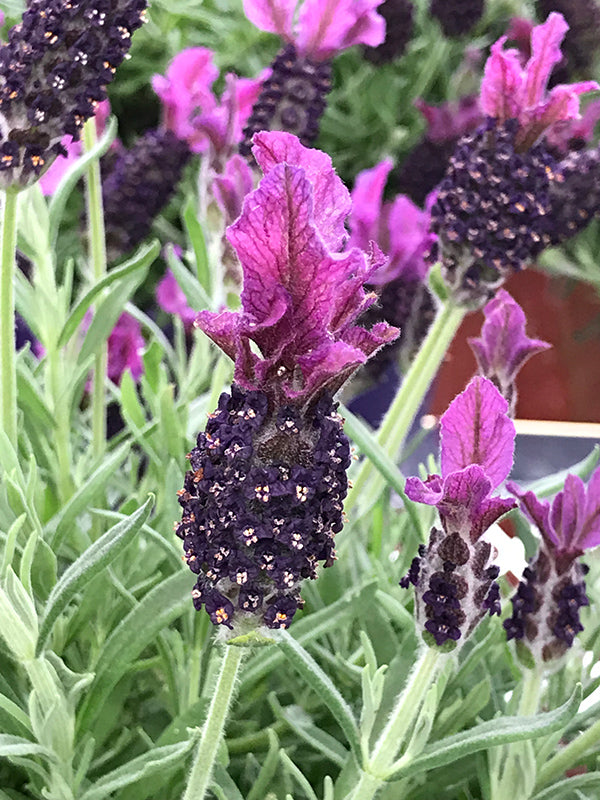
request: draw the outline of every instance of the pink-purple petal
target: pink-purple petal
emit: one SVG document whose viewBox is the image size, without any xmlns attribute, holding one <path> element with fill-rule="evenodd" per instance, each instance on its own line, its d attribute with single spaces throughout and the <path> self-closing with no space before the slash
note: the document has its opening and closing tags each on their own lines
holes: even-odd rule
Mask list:
<svg viewBox="0 0 600 800">
<path fill-rule="evenodd" d="M 491 54 L 486 63 L 480 93 L 480 101 L 482 110 L 486 115 L 496 118 L 501 122 L 518 116 L 520 109 L 520 98 L 523 90 L 524 78 L 517 51 L 510 49 L 504 52 L 503 47 L 507 37 L 501 37 L 491 48 Z"/>
<path fill-rule="evenodd" d="M 578 536 L 578 542 L 581 549 L 588 549 L 600 545 L 600 468 L 597 468 L 587 485 L 586 499 L 584 517 Z"/>
<path fill-rule="evenodd" d="M 351 195 L 352 201 L 352 211 L 349 221 L 349 225 L 351 232 L 350 245 L 366 249 L 371 240 L 378 242 L 382 208 L 383 189 L 393 165 L 391 159 L 386 159 L 370 169 L 364 170 L 357 175 Z"/>
<path fill-rule="evenodd" d="M 507 490 L 519 499 L 522 510 L 531 522 L 536 525 L 539 531 L 548 541 L 556 546 L 559 546 L 559 541 L 550 523 L 550 505 L 548 501 L 540 501 L 532 491 L 523 491 L 515 482 L 508 482 L 506 486 Z"/>
<path fill-rule="evenodd" d="M 577 550 L 577 543 L 578 533 L 582 525 L 585 512 L 585 486 L 582 480 L 577 476 L 569 474 L 566 478 L 563 490 L 556 495 L 551 507 L 550 524 L 559 542 L 559 549 L 567 552 Z"/>
<path fill-rule="evenodd" d="M 295 136 L 286 132 L 259 132 L 254 136 L 252 150 L 257 162 L 266 176 L 275 166 L 284 163 L 293 166 L 302 167 L 308 180 L 312 186 L 313 217 L 319 222 L 319 233 L 325 244 L 331 251 L 337 251 L 342 249 L 348 237 L 345 226 L 345 220 L 352 208 L 352 201 L 348 191 L 333 169 L 331 158 L 322 151 L 303 146 Z"/>
<path fill-rule="evenodd" d="M 551 72 L 554 67 L 562 58 L 560 45 L 569 27 L 561 13 L 552 12 L 548 17 L 545 23 L 534 27 L 531 34 L 531 57 L 526 66 L 526 74 L 523 99 L 525 107 L 533 107 L 542 101 Z"/>
<path fill-rule="evenodd" d="M 182 320 L 185 326 L 191 326 L 196 317 L 196 312 L 188 305 L 186 296 L 180 287 L 171 269 L 168 269 L 163 278 L 156 287 L 156 299 L 159 306 L 167 313 L 179 316 Z"/>
<path fill-rule="evenodd" d="M 293 36 L 293 19 L 297 0 L 243 0 L 243 7 L 245 15 L 256 27 L 267 32 L 276 33 L 291 42 Z"/>
<path fill-rule="evenodd" d="M 240 215 L 245 197 L 250 193 L 253 187 L 253 173 L 246 159 L 236 154 L 227 161 L 222 173 L 213 179 L 212 188 L 215 199 L 227 224 L 233 223 Z"/>
<path fill-rule="evenodd" d="M 481 377 L 474 377 L 463 392 L 454 399 L 441 419 L 441 466 L 443 476 L 477 463 L 482 467 L 494 487 L 498 486 L 508 475 L 512 467 L 514 448 L 515 430 L 514 425 L 507 415 L 508 406 L 506 401 L 490 381 Z"/>
<path fill-rule="evenodd" d="M 384 0 L 304 0 L 299 12 L 296 42 L 301 52 L 317 60 L 324 60 L 355 44 L 363 44 L 374 47 L 382 43 L 385 37 L 385 21 L 375 10 Z"/>
<path fill-rule="evenodd" d="M 429 505 L 436 505 L 442 500 L 444 493 L 443 479 L 437 475 L 429 475 L 425 482 L 416 477 L 411 477 L 407 478 L 405 486 L 405 492 L 408 498 L 413 501 Z"/>
</svg>

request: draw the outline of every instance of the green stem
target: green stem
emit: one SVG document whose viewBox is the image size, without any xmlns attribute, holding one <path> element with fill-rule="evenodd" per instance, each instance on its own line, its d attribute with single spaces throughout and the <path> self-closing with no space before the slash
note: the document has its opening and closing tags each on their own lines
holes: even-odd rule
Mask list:
<svg viewBox="0 0 600 800">
<path fill-rule="evenodd" d="M 86 204 L 90 259 L 93 277 L 96 282 L 100 280 L 107 274 L 107 263 L 100 168 L 99 160 L 95 159 L 88 167 L 86 173 Z M 105 379 L 107 368 L 107 348 L 105 344 L 95 357 L 92 396 L 92 451 L 95 458 L 100 458 L 104 453 L 106 441 L 106 414 Z M 92 117 L 84 124 L 84 148 L 87 153 L 96 145 L 96 121 Z"/>
<path fill-rule="evenodd" d="M 435 648 L 423 647 L 420 655 L 416 662 L 405 686 L 398 698 L 385 727 L 376 743 L 370 760 L 371 772 L 378 773 L 384 772 L 389 769 L 397 754 L 410 732 L 413 724 L 418 715 L 427 692 L 447 657 Z"/>
<path fill-rule="evenodd" d="M 585 756 L 600 740 L 600 720 L 597 720 L 585 731 L 567 745 L 556 755 L 552 758 L 540 769 L 536 786 L 536 791 L 563 776 L 568 769 L 578 765 Z"/>
<path fill-rule="evenodd" d="M 439 310 L 422 346 L 403 379 L 401 386 L 380 427 L 377 437 L 378 442 L 390 458 L 395 462 L 414 418 L 453 338 L 466 313 L 466 309 L 446 303 Z M 375 502 L 385 485 L 385 480 L 380 474 L 374 474 L 374 465 L 365 459 L 345 502 L 346 513 L 356 504 L 367 482 L 371 479 L 371 484 L 367 494 L 370 502 Z"/>
<path fill-rule="evenodd" d="M 223 735 L 230 705 L 234 696 L 236 685 L 236 677 L 246 651 L 245 647 L 225 646 L 224 653 L 220 671 L 207 715 L 184 795 L 182 800 L 203 800 L 209 787 L 216 757 Z"/>
<path fill-rule="evenodd" d="M 1 408 L 2 428 L 15 450 L 17 450 L 17 405 L 14 287 L 14 272 L 17 230 L 17 215 L 18 193 L 10 189 L 5 191 L 0 251 L 1 264 L 0 273 L 0 364 Z"/>
<path fill-rule="evenodd" d="M 48 355 L 49 374 L 54 415 L 56 425 L 55 436 L 55 445 L 58 471 L 57 480 L 57 486 L 60 499 L 63 504 L 71 497 L 73 490 L 73 483 L 71 477 L 70 411 L 71 399 L 69 389 L 65 384 L 64 372 L 62 365 L 63 354 L 53 346 Z"/>
<path fill-rule="evenodd" d="M 403 690 L 398 697 L 385 727 L 375 745 L 369 758 L 360 774 L 359 781 L 346 800 L 372 800 L 384 784 L 397 755 L 402 746 L 406 741 L 420 712 L 427 693 L 435 678 L 446 661 L 448 656 L 433 648 L 423 647 Z"/>
<path fill-rule="evenodd" d="M 535 771 L 535 760 L 532 748 L 532 742 L 529 740 L 517 742 L 503 746 L 493 756 L 490 760 L 490 790 L 492 800 L 514 800 L 515 793 L 524 800 L 531 796 L 535 781 L 535 775 L 531 775 L 529 769 L 526 770 L 528 774 L 524 774 L 524 765 L 532 765 L 532 770 Z M 521 686 L 521 692 L 517 712 L 517 716 L 533 716 L 538 712 L 542 686 L 543 670 L 536 668 L 525 670 Z"/>
</svg>

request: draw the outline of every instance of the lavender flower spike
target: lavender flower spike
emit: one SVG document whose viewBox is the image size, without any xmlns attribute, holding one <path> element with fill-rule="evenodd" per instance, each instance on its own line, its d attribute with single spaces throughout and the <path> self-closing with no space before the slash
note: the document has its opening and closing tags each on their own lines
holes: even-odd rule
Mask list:
<svg viewBox="0 0 600 800">
<path fill-rule="evenodd" d="M 566 222 L 555 190 L 566 180 L 544 137 L 579 115 L 579 94 L 599 88 L 593 81 L 557 86 L 547 93 L 546 88 L 552 68 L 561 58 L 560 43 L 568 27 L 560 14 L 551 14 L 546 22 L 531 30 L 531 56 L 523 68 L 517 50 L 504 50 L 505 36 L 494 44 L 485 68 L 480 97 L 481 107 L 488 121 L 471 136 L 464 137 L 458 144 L 432 210 L 432 228 L 439 236 L 442 271 L 457 303 L 477 309 L 490 299 L 509 274 L 527 265 L 556 238 L 556 228 L 563 237 Z"/>
<path fill-rule="evenodd" d="M 385 38 L 385 20 L 375 10 L 384 0 L 302 0 L 296 26 L 293 21 L 297 2 L 293 0 L 274 2 L 270 0 L 244 0 L 244 10 L 249 19 L 259 28 L 280 35 L 287 44 L 271 64 L 271 74 L 265 81 L 244 130 L 244 140 L 240 146 L 240 154 L 250 158 L 252 136 L 262 130 L 283 130 L 297 135 L 305 146 L 312 144 L 318 135 L 319 123 L 326 106 L 326 97 L 331 87 L 331 57 L 354 44 L 379 45 Z"/>
<path fill-rule="evenodd" d="M 430 475 L 425 482 L 415 477 L 407 479 L 406 494 L 412 500 L 437 507 L 442 530 L 433 527 L 427 547 L 422 546 L 401 586 L 414 585 L 416 594 L 415 613 L 426 642 L 451 647 L 453 642 L 466 639 L 486 614 L 500 614 L 499 590 L 495 580 L 500 570 L 494 565 L 491 544 L 480 540 L 482 535 L 498 518 L 517 505 L 512 500 L 491 495 L 509 474 L 513 460 L 515 428 L 507 413 L 508 404 L 490 381 L 482 377 L 475 377 L 450 405 L 441 420 L 441 475 Z"/>
<path fill-rule="evenodd" d="M 287 627 L 300 604 L 300 580 L 315 577 L 319 560 L 330 566 L 335 558 L 333 537 L 343 526 L 342 505 L 346 492 L 350 450 L 332 395 L 352 372 L 383 344 L 396 337 L 397 331 L 383 322 L 366 331 L 354 321 L 376 299 L 362 288 L 381 260 L 356 248 L 341 253 L 346 241 L 344 220 L 350 210 L 350 197 L 324 153 L 306 149 L 290 134 L 265 132 L 255 136 L 254 155 L 265 175 L 257 189 L 246 197 L 240 218 L 228 229 L 228 237 L 241 262 L 244 274 L 241 311 L 201 312 L 195 323 L 236 362 L 231 393 L 224 393 L 190 455 L 191 466 L 178 497 L 184 512 L 175 532 L 183 540 L 186 561 L 198 578 L 193 594 L 196 609 L 204 606 L 214 624 L 235 628 L 237 632 L 263 624 L 270 628 Z"/>
<path fill-rule="evenodd" d="M 580 608 L 589 604 L 586 594 L 584 577 L 588 567 L 579 562 L 579 557 L 587 550 L 600 545 L 600 469 L 596 469 L 587 486 L 578 476 L 568 474 L 563 490 L 557 494 L 552 503 L 540 501 L 531 490 L 525 492 L 511 482 L 507 488 L 521 500 L 521 508 L 541 533 L 542 539 L 538 554 L 524 571 L 522 580 L 512 601 L 514 614 L 504 622 L 508 639 L 515 638 L 521 642 L 520 652 L 533 658 L 538 663 L 551 661 L 563 655 L 572 645 L 576 634 L 583 630 L 579 616 Z"/>
<path fill-rule="evenodd" d="M 514 417 L 517 397 L 516 390 L 516 377 L 521 368 L 531 356 L 548 349 L 551 345 L 541 340 L 529 338 L 525 332 L 526 317 L 523 311 L 506 290 L 501 289 L 491 301 L 484 308 L 485 321 L 482 327 L 480 338 L 470 338 L 468 342 L 476 357 L 481 374 L 491 380 L 509 403 L 510 416 Z"/>
<path fill-rule="evenodd" d="M 146 0 L 108 0 L 104 2 L 91 2 L 87 0 L 31 0 L 20 22 L 8 32 L 8 43 L 0 47 L 0 187 L 17 186 L 22 188 L 36 181 L 59 155 L 67 155 L 62 139 L 67 134 L 78 140 L 85 121 L 92 116 L 98 103 L 106 99 L 105 86 L 112 80 L 114 72 L 125 57 L 130 47 L 132 33 L 142 24 Z"/>
</svg>

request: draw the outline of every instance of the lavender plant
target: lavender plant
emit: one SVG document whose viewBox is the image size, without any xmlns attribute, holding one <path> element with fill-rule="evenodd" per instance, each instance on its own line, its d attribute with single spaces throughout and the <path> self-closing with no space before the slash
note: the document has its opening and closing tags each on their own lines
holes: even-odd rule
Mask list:
<svg viewBox="0 0 600 800">
<path fill-rule="evenodd" d="M 598 213 L 597 100 L 580 109 L 580 95 L 597 90 L 594 52 L 565 65 L 560 48 L 566 25 L 561 14 L 509 24 L 505 4 L 458 3 L 466 20 L 453 41 L 440 38 L 441 3 L 206 1 L 198 6 L 151 3 L 141 29 L 143 3 L 31 0 L 22 14 L 10 3 L 0 53 L 0 140 L 3 181 L 0 481 L 0 800 L 151 800 L 161 798 L 248 800 L 544 800 L 597 797 L 600 732 L 597 695 L 600 473 L 597 446 L 583 461 L 528 481 L 519 462 L 519 370 L 548 348 L 503 285 L 538 257 L 598 288 L 594 220 Z M 411 432 L 458 325 L 475 306 L 484 310 L 481 334 L 471 339 L 473 377 L 443 413 L 424 465 L 410 459 Z M 386 414 L 376 427 L 349 412 L 342 401 L 375 384 L 380 362 L 397 364 L 403 376 Z M 440 176 L 417 197 L 396 193 L 424 129 Z M 332 70 L 331 102 L 316 111 L 302 92 L 321 69 Z M 583 71 L 584 83 L 556 85 L 564 66 Z M 278 33 L 293 51 L 274 59 L 271 33 Z M 463 51 L 470 45 L 492 49 L 487 62 Z M 12 344 L 13 318 L 27 336 Z M 508 28 L 519 49 L 496 37 Z M 320 114 L 320 149 L 310 148 Z M 236 151 L 245 145 L 252 150 L 252 165 Z M 113 117 L 104 100 L 109 82 Z"/>
</svg>

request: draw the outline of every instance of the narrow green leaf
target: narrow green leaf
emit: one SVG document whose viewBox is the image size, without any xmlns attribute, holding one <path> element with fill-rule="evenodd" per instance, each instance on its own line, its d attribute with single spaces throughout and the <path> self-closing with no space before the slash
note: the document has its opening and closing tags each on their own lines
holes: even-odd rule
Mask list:
<svg viewBox="0 0 600 800">
<path fill-rule="evenodd" d="M 32 728 L 30 719 L 26 712 L 12 700 L 3 694 L 0 694 L 0 709 L 10 716 L 22 727 L 31 734 Z"/>
<path fill-rule="evenodd" d="M 145 272 L 139 270 L 121 280 L 108 291 L 97 306 L 92 320 L 86 333 L 77 358 L 77 364 L 84 364 L 89 357 L 96 354 L 98 350 L 108 338 L 131 295 L 133 294 L 144 278 Z"/>
<path fill-rule="evenodd" d="M 104 458 L 96 470 L 89 476 L 85 477 L 81 487 L 70 499 L 66 505 L 47 523 L 45 536 L 53 550 L 57 552 L 63 539 L 79 517 L 93 505 L 94 498 L 103 490 L 109 480 L 124 460 L 129 451 L 129 443 L 122 445 L 109 455 Z"/>
<path fill-rule="evenodd" d="M 372 463 L 391 487 L 401 498 L 405 508 L 411 519 L 414 528 L 422 539 L 421 522 L 414 503 L 406 496 L 404 489 L 406 479 L 378 442 L 375 435 L 371 433 L 365 424 L 344 406 L 340 406 L 340 412 L 345 419 L 344 428 L 346 433 Z"/>
<path fill-rule="evenodd" d="M 113 792 L 147 777 L 158 774 L 162 776 L 165 772 L 175 768 L 181 768 L 187 754 L 193 746 L 195 740 L 193 736 L 187 741 L 161 747 L 157 747 L 132 760 L 120 767 L 95 780 L 94 785 L 81 795 L 81 800 L 102 800 Z"/>
<path fill-rule="evenodd" d="M 188 609 L 192 607 L 190 597 L 193 582 L 187 570 L 182 570 L 163 580 L 144 596 L 136 607 L 124 618 L 106 641 L 96 667 L 96 675 L 82 705 L 78 720 L 78 727 L 80 731 L 90 730 L 93 722 L 113 688 L 127 672 L 133 662 L 144 648 L 154 641 L 158 633 L 170 624 Z"/>
<path fill-rule="evenodd" d="M 339 767 L 343 766 L 347 762 L 348 750 L 335 738 L 315 725 L 310 716 L 302 707 L 295 705 L 281 706 L 273 692 L 269 699 L 270 704 L 276 717 L 286 722 L 299 738 L 305 741 L 308 745 L 316 750 Z"/>
<path fill-rule="evenodd" d="M 215 765 L 211 788 L 218 800 L 243 800 L 243 796 L 224 766 L 217 762 Z"/>
<path fill-rule="evenodd" d="M 39 633 L 37 654 L 41 653 L 55 621 L 66 608 L 76 594 L 97 574 L 104 569 L 122 552 L 149 517 L 154 501 L 152 495 L 139 510 L 129 517 L 115 525 L 82 553 L 80 557 L 68 567 L 52 590 L 47 602 Z"/>
<path fill-rule="evenodd" d="M 306 682 L 317 694 L 337 721 L 343 731 L 352 750 L 359 758 L 361 753 L 358 726 L 350 708 L 338 690 L 329 677 L 307 651 L 286 631 L 275 632 L 273 637 L 285 656 Z"/>
<path fill-rule="evenodd" d="M 272 780 L 275 775 L 278 765 L 278 758 L 279 744 L 277 736 L 273 729 L 270 728 L 266 730 L 269 740 L 269 748 L 265 759 L 259 773 L 248 794 L 247 800 L 264 800 Z"/>
<path fill-rule="evenodd" d="M 117 133 L 117 118 L 113 116 L 108 121 L 103 135 L 95 145 L 69 168 L 62 178 L 49 204 L 49 226 L 50 232 L 49 237 L 51 244 L 55 244 L 64 210 L 69 195 L 86 170 L 89 164 L 107 152 Z"/>
<path fill-rule="evenodd" d="M 31 417 L 35 417 L 42 425 L 46 430 L 51 431 L 56 427 L 56 421 L 54 416 L 50 411 L 25 365 L 21 361 L 18 363 L 17 380 L 17 390 L 20 407 L 24 409 L 26 419 L 29 423 Z"/>
<path fill-rule="evenodd" d="M 22 737 L 5 734 L 0 734 L 0 757 L 20 756 L 29 755 L 43 755 L 50 758 L 52 755 L 48 749 L 41 745 L 30 741 Z"/>
<path fill-rule="evenodd" d="M 534 796 L 531 800 L 572 800 L 575 796 L 576 790 L 596 790 L 600 789 L 600 772 L 595 771 L 590 773 L 574 776 L 560 781 L 545 789 Z M 595 791 L 592 796 L 597 797 L 598 795 Z"/>
<path fill-rule="evenodd" d="M 211 291 L 211 278 L 206 243 L 202 227 L 198 219 L 194 203 L 191 198 L 184 210 L 184 222 L 195 256 L 198 280 L 201 285 L 209 296 Z"/>
<path fill-rule="evenodd" d="M 183 292 L 190 307 L 197 311 L 211 307 L 211 301 L 209 296 L 198 279 L 195 278 L 170 247 L 167 251 L 167 262 L 172 271 L 179 286 Z"/>
<path fill-rule="evenodd" d="M 394 781 L 409 775 L 443 766 L 473 753 L 502 744 L 533 739 L 564 728 L 576 713 L 581 701 L 582 693 L 581 685 L 579 683 L 570 698 L 559 708 L 549 712 L 527 717 L 501 717 L 487 721 L 467 730 L 441 740 L 429 746 L 416 758 L 402 765 L 402 757 L 397 764 L 398 768 L 388 775 L 387 780 Z"/>
<path fill-rule="evenodd" d="M 120 399 L 121 405 L 125 419 L 131 420 L 136 427 L 140 430 L 146 423 L 146 419 L 144 410 L 137 396 L 137 389 L 130 370 L 125 370 L 122 376 L 120 386 Z"/>
<path fill-rule="evenodd" d="M 63 327 L 58 340 L 57 347 L 61 348 L 66 344 L 77 329 L 91 304 L 94 300 L 104 289 L 138 270 L 147 268 L 156 258 L 160 251 L 160 245 L 156 241 L 142 246 L 133 257 L 117 268 L 112 270 L 102 279 L 95 284 L 81 299 L 71 311 Z"/>
<path fill-rule="evenodd" d="M 311 785 L 303 773 L 282 748 L 280 751 L 280 759 L 285 770 L 295 781 L 301 789 L 308 800 L 318 800 L 318 799 Z"/>
</svg>

